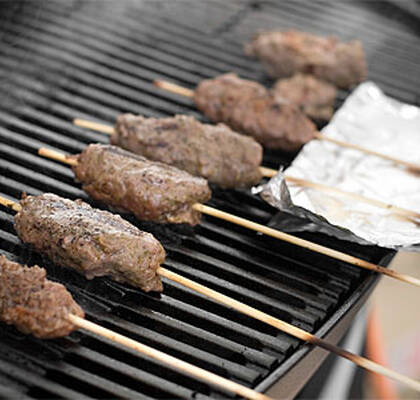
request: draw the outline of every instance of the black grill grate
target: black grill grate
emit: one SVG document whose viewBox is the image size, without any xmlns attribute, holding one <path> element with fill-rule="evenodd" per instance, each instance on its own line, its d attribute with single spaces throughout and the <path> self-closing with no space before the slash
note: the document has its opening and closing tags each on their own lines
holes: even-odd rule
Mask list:
<svg viewBox="0 0 420 400">
<path fill-rule="evenodd" d="M 214 0 L 210 2 L 178 1 L 141 1 L 99 2 L 93 1 L 1 2 L 0 85 L 3 97 L 0 112 L 0 193 L 17 200 L 23 192 L 34 194 L 50 191 L 66 197 L 89 200 L 74 180 L 70 168 L 37 156 L 37 148 L 48 145 L 73 154 L 91 142 L 107 142 L 106 136 L 72 126 L 73 117 L 95 118 L 111 123 L 119 113 L 129 111 L 154 117 L 186 112 L 202 119 L 191 101 L 156 89 L 150 81 L 160 77 L 192 88 L 200 79 L 233 70 L 245 77 L 265 81 L 258 64 L 243 57 L 241 45 L 256 29 L 276 26 L 295 27 L 324 34 L 326 26 L 346 38 L 362 35 L 367 50 L 372 78 L 381 83 L 388 93 L 410 102 L 419 102 L 416 71 L 419 55 L 414 51 L 419 32 L 379 13 L 376 3 L 332 3 L 251 2 Z M 217 304 L 176 284 L 166 281 L 162 297 L 145 294 L 107 279 L 85 280 L 75 272 L 52 265 L 21 244 L 13 229 L 13 212 L 1 208 L 0 252 L 15 260 L 46 266 L 50 277 L 65 284 L 87 312 L 88 318 L 166 352 L 249 386 L 264 390 L 285 371 L 285 361 L 306 351 L 295 339 Z M 152 231 L 164 244 L 168 254 L 165 266 L 210 287 L 310 331 L 325 334 L 345 310 L 353 305 L 375 280 L 372 275 L 329 259 L 212 218 L 204 218 L 202 224 L 194 229 L 143 224 L 126 217 L 141 228 Z M 77 332 L 66 338 L 44 342 L 23 335 L 2 325 L 0 332 L 0 395 L 10 398 L 209 398 L 227 396 L 139 355 L 91 335 Z M 222 191 L 215 189 L 212 204 L 219 208 L 266 224 L 273 214 L 272 208 L 246 191 Z M 391 253 L 375 247 L 363 248 L 312 235 L 304 236 L 378 263 Z M 265 154 L 265 165 L 274 166 L 291 161 L 291 155 L 270 151 Z"/>
</svg>

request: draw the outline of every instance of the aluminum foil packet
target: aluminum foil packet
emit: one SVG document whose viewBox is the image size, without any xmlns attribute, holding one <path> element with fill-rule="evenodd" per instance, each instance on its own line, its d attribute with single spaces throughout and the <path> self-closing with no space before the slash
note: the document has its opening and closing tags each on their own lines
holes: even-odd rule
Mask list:
<svg viewBox="0 0 420 400">
<path fill-rule="evenodd" d="M 383 247 L 411 251 L 420 251 L 420 220 L 409 219 L 386 209 L 352 199 L 346 196 L 305 187 L 290 183 L 286 184 L 285 176 L 295 177 L 323 184 L 420 213 L 420 174 L 387 160 L 321 140 L 313 140 L 304 146 L 287 171 L 281 171 L 266 184 L 253 189 L 253 193 L 259 193 L 264 200 L 281 211 L 269 224 L 290 232 L 304 231 L 321 232 L 341 239 L 363 244 L 375 244 Z M 420 108 L 400 102 L 387 96 L 373 82 L 367 82 L 358 86 L 335 114 L 331 121 L 322 131 L 323 135 L 362 146 L 404 160 L 420 164 Z"/>
</svg>

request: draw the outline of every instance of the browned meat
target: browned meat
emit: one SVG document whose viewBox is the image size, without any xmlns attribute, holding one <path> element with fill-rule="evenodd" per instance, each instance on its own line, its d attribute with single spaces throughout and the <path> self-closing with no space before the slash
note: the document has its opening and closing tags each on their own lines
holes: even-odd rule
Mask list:
<svg viewBox="0 0 420 400">
<path fill-rule="evenodd" d="M 194 98 L 197 107 L 209 118 L 215 122 L 224 122 L 233 129 L 251 136 L 268 148 L 278 148 L 288 151 L 298 150 L 302 145 L 311 140 L 316 132 L 314 124 L 295 106 L 284 102 L 277 99 L 261 85 L 252 81 L 241 79 L 235 74 L 231 73 L 211 79 L 202 81 L 196 88 Z"/>
<path fill-rule="evenodd" d="M 151 234 L 141 231 L 120 217 L 109 212 L 95 209 L 80 200 L 73 201 L 51 194 L 45 194 L 38 196 L 28 196 L 21 201 L 22 210 L 15 215 L 15 228 L 22 241 L 32 245 L 36 250 L 52 259 L 56 264 L 74 268 L 89 279 L 99 276 L 111 276 L 114 280 L 127 283 L 140 288 L 145 291 L 162 291 L 162 284 L 160 278 L 157 274 L 157 269 L 166 257 L 163 247 Z"/>
<path fill-rule="evenodd" d="M 73 169 L 77 179 L 83 183 L 83 189 L 93 198 L 123 211 L 132 212 L 137 218 L 162 223 L 186 223 L 194 225 L 200 222 L 200 213 L 192 208 L 193 204 L 207 201 L 212 196 L 206 179 L 193 176 L 186 172 L 165 164 L 148 160 L 142 157 L 113 146 L 96 144 L 91 144 L 77 157 L 78 163 Z"/>
<path fill-rule="evenodd" d="M 274 78 L 282 78 L 291 76 L 298 72 L 312 74 L 341 88 L 348 88 L 364 80 L 366 76 L 366 63 L 361 41 L 341 42 L 335 37 L 321 37 L 311 34 L 292 30 L 284 32 L 278 31 L 264 32 L 257 34 L 251 42 L 245 45 L 246 54 L 257 57 L 261 62 L 267 73 Z"/>
<path fill-rule="evenodd" d="M 143 155 L 149 159 L 169 164 L 186 171 L 193 175 L 200 176 L 224 188 L 249 187 L 258 183 L 262 177 L 259 167 L 262 160 L 262 147 L 251 138 L 238 134 L 222 123 L 215 126 L 201 123 L 192 117 L 179 115 L 171 118 L 146 118 L 125 113 L 118 118 L 115 128 L 115 132 L 111 138 L 111 143 L 137 154 Z"/>
<path fill-rule="evenodd" d="M 336 88 L 332 85 L 326 82 L 320 80 L 310 75 L 297 74 L 290 78 L 278 80 L 272 90 L 275 96 L 279 98 L 294 104 L 303 110 L 306 115 L 312 119 L 322 121 L 327 121 L 332 117 L 333 111 L 333 107 L 336 95 Z"/>
<path fill-rule="evenodd" d="M 32 334 L 37 337 L 47 339 L 65 336 L 77 329 L 67 318 L 68 314 L 84 317 L 83 311 L 63 285 L 49 281 L 46 277 L 46 271 L 42 268 L 35 266 L 30 268 L 8 260 L 4 256 L 0 256 L 0 320 L 8 324 L 13 324 L 17 329 L 26 334 Z"/>
</svg>

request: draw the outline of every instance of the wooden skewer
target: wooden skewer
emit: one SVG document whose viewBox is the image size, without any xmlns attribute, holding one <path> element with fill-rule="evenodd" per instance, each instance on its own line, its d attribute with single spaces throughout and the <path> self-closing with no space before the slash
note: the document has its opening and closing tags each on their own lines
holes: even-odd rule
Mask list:
<svg viewBox="0 0 420 400">
<path fill-rule="evenodd" d="M 363 152 L 367 154 L 375 156 L 393 162 L 393 163 L 402 165 L 406 167 L 411 170 L 419 172 L 420 170 L 420 165 L 415 163 L 406 161 L 386 154 L 377 152 L 369 149 L 362 146 L 339 140 L 326 136 L 318 132 L 315 134 L 315 138 L 325 141 L 330 142 L 343 147 L 349 148 Z"/>
<path fill-rule="evenodd" d="M 203 213 L 244 227 L 275 238 L 307 249 L 330 257 L 358 267 L 380 273 L 401 281 L 420 287 L 420 280 L 414 277 L 397 272 L 344 253 L 294 236 L 274 229 L 216 209 L 202 204 L 194 204 L 193 208 Z"/>
<path fill-rule="evenodd" d="M 162 267 L 157 267 L 157 273 L 161 276 L 178 283 L 233 309 L 237 311 L 274 327 L 288 334 L 301 340 L 306 341 L 338 355 L 369 371 L 383 375 L 400 382 L 420 392 L 420 383 L 410 378 L 389 369 L 370 360 L 342 349 L 314 335 L 277 318 L 271 316 L 252 307 L 231 298 Z M 72 315 L 68 318 L 78 326 L 85 329 L 89 329 L 93 332 L 98 333 L 108 331 L 104 328 L 90 325 L 89 322 L 81 318 Z M 20 205 L 0 196 L 0 203 L 17 211 L 22 210 Z M 125 340 L 118 342 L 141 351 L 137 343 L 127 338 L 121 337 Z M 109 330 L 110 334 L 109 339 L 114 340 L 116 333 Z M 135 347 L 131 346 L 135 343 Z"/>
<path fill-rule="evenodd" d="M 21 208 L 20 204 L 6 198 L 0 196 L 0 204 L 1 204 L 6 207 L 10 208 L 17 212 L 18 212 L 22 209 Z"/>
<path fill-rule="evenodd" d="M 55 160 L 68 165 L 75 166 L 78 164 L 78 161 L 70 156 L 65 155 L 64 153 L 58 152 L 54 150 L 46 148 L 39 148 L 38 153 L 40 155 L 47 158 Z"/>
<path fill-rule="evenodd" d="M 342 195 L 353 199 L 359 201 L 376 206 L 380 208 L 386 209 L 393 213 L 408 217 L 409 218 L 420 219 L 420 213 L 374 199 L 369 198 L 361 195 L 349 192 L 330 186 L 325 185 L 318 183 L 313 182 L 303 179 L 289 176 L 285 176 L 286 181 L 296 184 L 303 187 L 307 187 L 326 192 Z M 260 167 L 264 176 L 269 177 L 275 176 L 278 172 L 276 170 L 264 167 Z"/>
<path fill-rule="evenodd" d="M 391 161 L 397 164 L 403 165 L 411 170 L 416 171 L 420 171 L 420 165 L 415 163 L 403 160 L 381 153 L 368 149 L 362 146 L 353 144 L 335 139 L 329 137 L 322 134 L 318 132 L 314 135 L 316 139 L 330 142 L 340 146 L 357 150 L 365 153 L 371 155 Z M 164 81 L 154 80 L 154 85 L 164 90 L 180 95 L 192 98 L 194 95 L 194 91 L 172 83 Z"/>
<path fill-rule="evenodd" d="M 257 400 L 270 400 L 271 398 L 263 394 L 210 372 L 174 357 L 134 340 L 80 317 L 71 314 L 67 317 L 72 323 L 80 328 L 91 332 L 127 347 L 161 362 L 175 369 L 212 385 L 223 389 L 248 399 Z"/>
<path fill-rule="evenodd" d="M 202 204 L 196 203 L 191 207 L 200 212 L 244 227 L 293 244 L 330 257 L 356 266 L 362 268 L 386 275 L 395 279 L 420 287 L 420 279 L 415 278 L 383 267 L 366 261 L 356 257 L 317 244 L 282 232 L 254 222 L 250 221 Z M 41 155 L 71 165 L 76 165 L 77 161 L 69 157 L 64 154 L 50 149 L 40 148 L 38 152 Z"/>
<path fill-rule="evenodd" d="M 191 90 L 170 82 L 158 80 L 156 80 L 153 82 L 155 86 L 161 89 L 183 96 L 193 98 L 194 96 L 194 90 Z"/>
<path fill-rule="evenodd" d="M 303 187 L 307 187 L 326 192 L 338 194 L 369 204 L 388 210 L 393 213 L 412 219 L 420 219 L 420 213 L 410 210 L 377 200 L 329 186 L 290 176 L 285 176 L 285 179 L 289 182 L 295 183 Z M 74 123 L 75 125 L 111 135 L 115 132 L 112 126 L 81 119 L 74 119 Z M 263 176 L 271 178 L 277 174 L 277 170 L 265 167 L 260 167 L 260 170 Z"/>
<path fill-rule="evenodd" d="M 96 131 L 104 133 L 111 136 L 114 132 L 114 130 L 113 126 L 105 124 L 97 123 L 96 122 L 82 119 L 77 119 L 77 118 L 73 120 L 74 125 L 82 127 Z"/>
</svg>

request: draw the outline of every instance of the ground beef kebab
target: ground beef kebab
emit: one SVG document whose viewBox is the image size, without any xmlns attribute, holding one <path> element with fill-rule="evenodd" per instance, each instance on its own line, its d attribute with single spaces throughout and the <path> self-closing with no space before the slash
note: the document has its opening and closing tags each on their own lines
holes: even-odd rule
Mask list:
<svg viewBox="0 0 420 400">
<path fill-rule="evenodd" d="M 268 148 L 277 148 L 289 151 L 296 151 L 304 144 L 313 139 L 317 131 L 315 125 L 294 105 L 279 99 L 262 85 L 256 82 L 239 78 L 235 73 L 228 73 L 215 78 L 201 81 L 194 91 L 194 100 L 197 107 L 210 119 L 215 122 L 224 122 L 234 130 L 251 136 Z"/>
<path fill-rule="evenodd" d="M 262 147 L 252 138 L 238 134 L 223 124 L 214 125 L 204 124 L 189 116 L 178 115 L 174 117 L 162 118 L 146 118 L 129 114 L 125 114 L 118 117 L 111 139 L 111 143 L 152 160 L 158 161 L 169 164 L 186 171 L 193 175 L 202 177 L 223 188 L 236 188 L 249 187 L 258 183 L 263 178 L 259 168 L 262 161 Z"/>
<path fill-rule="evenodd" d="M 133 213 L 138 219 L 163 223 L 184 223 L 195 225 L 199 223 L 201 214 L 192 207 L 195 203 L 203 203 L 210 199 L 211 193 L 207 181 L 201 177 L 197 177 L 169 165 L 149 160 L 115 146 L 96 144 L 91 144 L 79 155 L 68 157 L 78 162 L 72 168 L 78 181 L 82 182 L 83 189 L 94 199 L 102 202 L 120 211 Z"/>
<path fill-rule="evenodd" d="M 366 63 L 363 48 L 360 41 L 341 42 L 335 36 L 321 37 L 308 33 L 291 30 L 292 31 L 275 31 L 263 32 L 256 34 L 252 41 L 244 46 L 246 54 L 258 58 L 266 71 L 272 78 L 282 78 L 289 77 L 297 73 L 309 74 L 333 84 L 338 87 L 346 89 L 364 80 L 367 72 Z"/>
<path fill-rule="evenodd" d="M 77 329 L 66 317 L 70 314 L 83 318 L 85 313 L 74 300 L 71 295 L 63 285 L 50 281 L 46 277 L 46 270 L 37 266 L 28 267 L 8 260 L 5 256 L 0 255 L 0 320 L 8 324 L 14 325 L 17 329 L 26 334 L 31 334 L 38 338 L 49 339 L 65 336 Z"/>
<path fill-rule="evenodd" d="M 310 118 L 317 121 L 326 121 L 330 120 L 334 112 L 333 108 L 337 92 L 335 86 L 319 79 L 311 75 L 297 73 L 294 77 L 278 80 L 272 89 L 273 94 L 281 101 L 289 102 L 297 106 Z"/>
<path fill-rule="evenodd" d="M 22 241 L 31 245 L 40 253 L 46 255 L 55 263 L 75 269 L 89 279 L 101 276 L 110 276 L 116 281 L 126 283 L 140 288 L 145 291 L 162 291 L 162 285 L 161 280 L 157 273 L 157 269 L 165 258 L 165 252 L 159 241 L 151 234 L 143 232 L 119 216 L 106 211 L 95 209 L 81 200 L 73 201 L 48 193 L 37 196 L 27 196 L 20 201 L 21 210 L 15 215 L 15 229 Z"/>
</svg>

